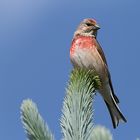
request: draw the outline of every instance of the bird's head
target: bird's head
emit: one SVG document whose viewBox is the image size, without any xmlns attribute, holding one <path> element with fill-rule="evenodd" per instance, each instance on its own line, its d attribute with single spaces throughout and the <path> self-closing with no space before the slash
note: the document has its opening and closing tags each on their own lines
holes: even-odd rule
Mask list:
<svg viewBox="0 0 140 140">
<path fill-rule="evenodd" d="M 84 19 L 80 24 L 77 29 L 74 35 L 75 36 L 79 35 L 90 36 L 94 36 L 96 39 L 98 29 L 100 29 L 99 25 L 97 24 L 96 20 L 88 18 L 89 19 Z"/>
</svg>

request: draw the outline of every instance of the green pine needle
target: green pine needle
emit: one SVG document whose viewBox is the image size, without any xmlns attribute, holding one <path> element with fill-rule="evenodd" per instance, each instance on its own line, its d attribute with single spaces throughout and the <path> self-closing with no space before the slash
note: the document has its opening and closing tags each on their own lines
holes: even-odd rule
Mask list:
<svg viewBox="0 0 140 140">
<path fill-rule="evenodd" d="M 112 135 L 108 129 L 102 126 L 96 126 L 93 130 L 91 137 L 90 135 L 90 140 L 112 140 L 112 138 L 113 140 Z"/>
<path fill-rule="evenodd" d="M 44 121 L 38 111 L 36 104 L 34 103 L 29 99 L 25 100 L 24 100 L 21 106 L 21 116 L 22 122 L 24 126 L 24 128 L 27 134 L 28 140 L 54 140 L 54 139 L 53 135 L 52 135 Z"/>
<path fill-rule="evenodd" d="M 64 100 L 62 112 L 63 114 L 61 118 L 61 125 L 62 129 L 63 137 L 64 140 L 87 140 L 89 139 L 91 134 L 93 131 L 93 124 L 92 120 L 93 112 L 92 108 L 93 96 L 95 92 L 95 90 L 99 88 L 100 84 L 101 84 L 99 79 L 95 72 L 91 70 L 89 71 L 82 69 L 74 69 L 71 74 L 67 89 L 66 90 L 67 93 L 65 98 Z"/>
</svg>

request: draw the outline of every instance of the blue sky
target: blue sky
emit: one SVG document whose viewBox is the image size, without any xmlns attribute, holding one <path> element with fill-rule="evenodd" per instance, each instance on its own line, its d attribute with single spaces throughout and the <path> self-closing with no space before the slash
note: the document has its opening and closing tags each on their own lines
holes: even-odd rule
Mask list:
<svg viewBox="0 0 140 140">
<path fill-rule="evenodd" d="M 110 69 L 113 83 L 116 93 L 120 99 L 120 106 L 129 123 L 124 124 L 120 124 L 118 128 L 114 130 L 106 107 L 103 101 L 98 94 L 95 100 L 95 123 L 103 125 L 110 129 L 114 136 L 114 140 L 121 140 L 125 139 L 130 140 L 134 140 L 138 137 L 140 137 L 140 113 L 139 109 L 140 103 L 139 83 L 140 75 L 140 54 L 139 56 L 140 48 L 140 7 L 139 9 L 140 1 L 138 0 L 123 0 L 114 1 L 110 0 L 106 1 L 98 0 L 73 0 L 69 1 L 61 0 L 59 2 L 54 0 L 5 0 L 0 0 L 0 109 L 1 113 L 0 118 L 0 127 L 1 139 L 7 140 L 12 139 L 17 140 L 22 139 L 26 139 L 20 120 L 20 105 L 23 99 L 30 98 L 37 103 L 40 113 L 47 122 L 50 128 L 55 135 L 56 139 L 60 139 L 61 137 L 59 122 L 61 113 L 62 103 L 65 93 L 65 89 L 68 79 L 69 74 L 72 68 L 69 57 L 69 50 L 74 31 L 81 20 L 85 18 L 95 18 L 98 22 L 101 28 L 98 34 L 98 39 L 106 55 Z"/>
</svg>

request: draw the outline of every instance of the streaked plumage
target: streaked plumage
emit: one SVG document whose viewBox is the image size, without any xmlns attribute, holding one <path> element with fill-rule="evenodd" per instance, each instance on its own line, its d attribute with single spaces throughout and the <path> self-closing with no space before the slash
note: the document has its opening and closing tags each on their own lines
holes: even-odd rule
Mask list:
<svg viewBox="0 0 140 140">
<path fill-rule="evenodd" d="M 102 85 L 99 91 L 103 98 L 107 106 L 110 113 L 114 128 L 116 128 L 118 125 L 120 120 L 121 121 L 126 122 L 126 120 L 122 113 L 121 112 L 118 106 L 119 100 L 115 94 L 113 88 L 110 75 L 108 68 L 107 62 L 105 56 L 101 47 L 96 38 L 97 36 L 97 31 L 99 28 L 95 20 L 91 19 L 84 19 L 80 24 L 77 29 L 74 35 L 74 36 L 70 50 L 70 55 L 71 61 L 74 67 L 77 67 L 89 69 L 95 69 L 98 74 L 101 80 Z"/>
</svg>

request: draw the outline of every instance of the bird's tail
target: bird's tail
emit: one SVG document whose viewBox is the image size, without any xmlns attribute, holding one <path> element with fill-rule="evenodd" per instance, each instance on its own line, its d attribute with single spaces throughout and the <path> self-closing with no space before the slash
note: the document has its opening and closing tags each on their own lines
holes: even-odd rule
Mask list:
<svg viewBox="0 0 140 140">
<path fill-rule="evenodd" d="M 101 87 L 100 92 L 106 104 L 110 114 L 112 121 L 114 129 L 115 128 L 117 127 L 120 121 L 123 122 L 127 122 L 127 121 L 121 112 L 118 105 L 119 101 L 119 100 L 115 94 L 113 88 L 112 84 L 104 84 L 102 88 Z"/>
<path fill-rule="evenodd" d="M 115 128 L 117 127 L 120 121 L 123 122 L 127 122 L 127 121 L 121 112 L 118 106 L 112 96 L 112 100 L 113 104 L 111 105 L 109 104 L 105 101 L 106 104 L 110 114 L 112 121 L 114 129 Z"/>
</svg>

